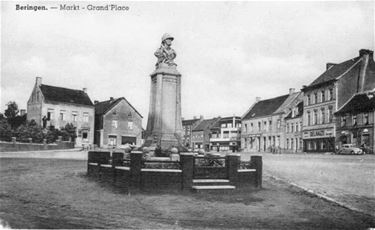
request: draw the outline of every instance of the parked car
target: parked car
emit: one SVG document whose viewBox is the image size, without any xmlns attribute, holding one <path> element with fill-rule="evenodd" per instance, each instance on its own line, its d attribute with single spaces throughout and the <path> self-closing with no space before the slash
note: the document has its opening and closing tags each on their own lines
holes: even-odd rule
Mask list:
<svg viewBox="0 0 375 230">
<path fill-rule="evenodd" d="M 360 148 L 356 147 L 352 144 L 344 144 L 340 150 L 339 149 L 338 154 L 353 154 L 360 155 L 365 153 Z"/>
</svg>

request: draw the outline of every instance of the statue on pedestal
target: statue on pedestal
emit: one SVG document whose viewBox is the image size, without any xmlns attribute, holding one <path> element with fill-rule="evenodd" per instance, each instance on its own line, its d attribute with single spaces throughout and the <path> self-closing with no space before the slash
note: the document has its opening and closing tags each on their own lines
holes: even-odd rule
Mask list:
<svg viewBox="0 0 375 230">
<path fill-rule="evenodd" d="M 164 65 L 168 66 L 169 67 L 174 67 L 178 65 L 174 63 L 174 59 L 176 58 L 176 52 L 171 47 L 172 42 L 174 39 L 172 36 L 166 33 L 162 37 L 162 42 L 160 48 L 158 48 L 154 54 L 158 59 L 156 65 L 156 69 L 160 68 Z"/>
</svg>

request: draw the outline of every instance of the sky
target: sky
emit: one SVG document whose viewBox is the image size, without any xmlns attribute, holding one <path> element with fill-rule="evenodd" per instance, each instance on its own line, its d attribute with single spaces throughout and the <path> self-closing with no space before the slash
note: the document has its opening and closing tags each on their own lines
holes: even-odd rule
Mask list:
<svg viewBox="0 0 375 230">
<path fill-rule="evenodd" d="M 324 72 L 327 62 L 339 63 L 358 56 L 358 51 L 363 48 L 374 50 L 374 1 L 324 2 L 129 2 L 104 1 L 97 2 L 38 1 L 40 2 L 2 2 L 1 9 L 1 113 L 5 110 L 8 101 L 16 101 L 20 109 L 25 109 L 37 76 L 42 77 L 43 84 L 76 89 L 88 88 L 88 94 L 92 100 L 106 101 L 111 97 L 125 97 L 143 116 L 143 126 L 146 126 L 149 106 L 150 88 L 150 75 L 155 69 L 156 58 L 153 54 L 160 45 L 162 35 L 167 32 L 174 36 L 172 47 L 177 53 L 176 61 L 178 70 L 182 75 L 182 116 L 186 119 L 201 115 L 206 118 L 229 116 L 233 115 L 242 116 L 254 102 L 256 96 L 265 99 L 280 96 L 288 93 L 289 88 L 301 89 L 303 85 L 307 85 Z M 72 11 L 49 10 L 45 11 L 17 11 L 15 4 L 57 6 L 63 3 L 84 6 L 114 4 L 130 7 L 128 11 L 90 11 L 86 10 Z"/>
</svg>

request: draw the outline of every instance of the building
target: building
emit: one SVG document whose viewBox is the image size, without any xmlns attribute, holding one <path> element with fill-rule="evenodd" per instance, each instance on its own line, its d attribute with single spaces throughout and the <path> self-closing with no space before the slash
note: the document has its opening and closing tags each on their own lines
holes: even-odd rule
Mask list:
<svg viewBox="0 0 375 230">
<path fill-rule="evenodd" d="M 95 144 L 103 148 L 113 148 L 128 144 L 139 146 L 143 144 L 142 133 L 142 115 L 123 97 L 115 99 L 111 97 L 110 100 L 99 102 L 95 101 Z"/>
<path fill-rule="evenodd" d="M 186 120 L 183 118 L 182 117 L 183 135 L 182 142 L 185 147 L 190 148 L 192 147 L 192 130 L 203 120 L 203 116 L 199 116 L 201 117 L 199 119 L 195 117 L 192 119 Z"/>
<path fill-rule="evenodd" d="M 375 124 L 374 126 L 375 118 L 375 91 L 370 92 L 356 94 L 335 113 L 336 118 L 336 139 L 337 149 L 341 148 L 343 144 L 352 144 L 358 147 L 364 147 L 367 149 L 367 153 L 375 153 L 375 147 L 374 145 L 375 141 Z"/>
<path fill-rule="evenodd" d="M 373 59 L 373 52 L 369 50 L 359 50 L 359 56 L 338 64 L 327 63 L 326 67 L 326 71 L 313 81 L 310 85 L 303 87 L 304 97 L 304 108 L 303 131 L 304 151 L 309 152 L 333 152 L 335 149 L 336 123 L 333 114 L 340 108 L 356 93 L 374 89 L 375 79 L 374 73 L 375 71 L 375 65 Z"/>
<path fill-rule="evenodd" d="M 210 129 L 220 120 L 220 116 L 219 118 L 205 119 L 200 122 L 196 127 L 192 129 L 192 139 L 191 137 L 192 146 L 193 150 L 197 150 L 202 149 L 206 151 L 210 151 L 210 141 L 211 131 Z"/>
<path fill-rule="evenodd" d="M 303 102 L 301 97 L 301 100 L 295 100 L 289 113 L 285 118 L 285 151 L 288 152 L 293 153 L 302 152 L 303 150 L 302 128 L 303 110 Z"/>
<path fill-rule="evenodd" d="M 240 150 L 241 144 L 241 117 L 237 116 L 231 116 L 229 117 L 223 117 L 210 129 L 211 133 L 210 140 L 210 148 L 211 150 L 220 152 L 225 151 L 230 151 L 235 152 Z"/>
<path fill-rule="evenodd" d="M 36 77 L 36 81 L 30 97 L 27 103 L 27 120 L 35 120 L 37 124 L 42 126 L 45 128 L 55 128 L 60 129 L 69 123 L 73 124 L 77 130 L 77 137 L 75 141 L 76 146 L 79 146 L 93 144 L 94 136 L 94 107 L 87 93 L 87 89 L 79 90 L 64 88 L 42 84 L 42 77 Z"/>
<path fill-rule="evenodd" d="M 271 152 L 280 151 L 286 149 L 285 128 L 285 118 L 290 112 L 292 108 L 302 97 L 302 92 L 297 92 L 291 87 L 288 94 L 270 99 L 262 100 L 257 96 L 256 101 L 244 115 L 242 118 L 241 135 L 241 147 L 242 151 L 257 152 Z"/>
</svg>

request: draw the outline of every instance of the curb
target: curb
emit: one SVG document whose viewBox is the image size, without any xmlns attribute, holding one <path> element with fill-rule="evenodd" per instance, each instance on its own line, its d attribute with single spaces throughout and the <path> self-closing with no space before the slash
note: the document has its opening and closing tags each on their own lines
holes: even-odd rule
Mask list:
<svg viewBox="0 0 375 230">
<path fill-rule="evenodd" d="M 35 153 L 52 152 L 68 152 L 83 151 L 85 151 L 81 149 L 83 148 L 75 148 L 71 149 L 60 149 L 44 150 L 28 151 L 9 151 L 1 152 L 0 150 L 0 155 L 3 154 L 16 154 L 21 153 L 19 154 L 31 153 Z"/>
<path fill-rule="evenodd" d="M 320 193 L 313 190 L 297 184 L 289 180 L 281 178 L 268 174 L 269 177 L 275 180 L 285 182 L 289 184 L 294 187 L 301 189 L 306 192 L 310 194 L 318 197 L 329 202 L 335 203 L 336 204 L 347 209 L 354 211 L 371 216 L 371 217 L 375 217 L 375 213 L 370 213 L 368 212 L 357 208 L 345 203 L 343 203 L 325 195 Z"/>
</svg>

